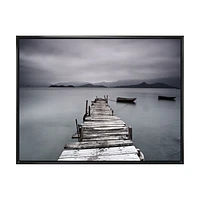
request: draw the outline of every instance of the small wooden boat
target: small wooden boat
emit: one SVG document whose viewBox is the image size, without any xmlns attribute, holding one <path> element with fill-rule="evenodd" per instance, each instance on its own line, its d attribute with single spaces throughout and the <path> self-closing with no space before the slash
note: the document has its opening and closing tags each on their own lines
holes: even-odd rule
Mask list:
<svg viewBox="0 0 200 200">
<path fill-rule="evenodd" d="M 172 97 L 162 96 L 158 96 L 158 100 L 173 100 L 174 101 L 176 97 Z"/>
<path fill-rule="evenodd" d="M 116 101 L 119 102 L 133 103 L 135 103 L 134 100 L 135 102 L 136 98 L 129 98 L 117 97 Z"/>
</svg>

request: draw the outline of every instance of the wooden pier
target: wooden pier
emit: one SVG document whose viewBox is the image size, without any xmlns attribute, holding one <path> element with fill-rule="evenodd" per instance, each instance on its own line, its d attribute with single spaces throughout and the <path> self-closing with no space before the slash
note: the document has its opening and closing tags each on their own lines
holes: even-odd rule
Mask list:
<svg viewBox="0 0 200 200">
<path fill-rule="evenodd" d="M 108 96 L 103 98 L 97 98 L 91 102 L 91 106 L 88 106 L 88 100 L 86 103 L 85 113 L 83 117 L 83 123 L 79 124 L 76 119 L 76 126 L 77 132 L 71 138 L 77 138 L 79 142 L 74 142 L 66 144 L 63 151 L 59 157 L 58 161 L 143 161 L 144 159 L 142 152 L 133 145 L 132 136 L 132 128 L 126 126 L 125 122 L 118 117 L 114 115 L 114 111 L 110 107 L 108 104 Z"/>
</svg>

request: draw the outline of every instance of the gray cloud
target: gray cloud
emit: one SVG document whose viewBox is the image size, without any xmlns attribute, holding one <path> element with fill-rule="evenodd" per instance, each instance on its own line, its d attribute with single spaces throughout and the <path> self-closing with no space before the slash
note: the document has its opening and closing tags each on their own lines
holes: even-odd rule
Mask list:
<svg viewBox="0 0 200 200">
<path fill-rule="evenodd" d="M 147 81 L 150 80 L 173 78 L 180 78 L 180 39 L 20 39 L 20 43 L 19 47 L 20 53 L 20 81 L 21 85 L 35 85 L 43 83 L 48 83 L 75 81 L 99 82 L 106 81 L 113 81 L 130 79 Z"/>
</svg>

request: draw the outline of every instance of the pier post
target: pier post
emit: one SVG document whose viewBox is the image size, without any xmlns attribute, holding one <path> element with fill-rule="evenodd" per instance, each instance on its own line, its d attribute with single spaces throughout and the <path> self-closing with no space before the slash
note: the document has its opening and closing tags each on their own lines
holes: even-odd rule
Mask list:
<svg viewBox="0 0 200 200">
<path fill-rule="evenodd" d="M 80 133 L 79 141 L 81 142 L 83 139 L 82 127 L 80 125 L 79 127 L 79 135 Z"/>
<path fill-rule="evenodd" d="M 87 115 L 87 110 L 88 104 L 88 100 L 86 100 L 86 106 L 85 111 L 85 115 Z"/>
<path fill-rule="evenodd" d="M 128 137 L 131 141 L 132 139 L 132 127 L 130 125 L 128 128 Z"/>
<path fill-rule="evenodd" d="M 88 115 L 90 116 L 90 105 L 89 107 L 89 111 Z"/>
<path fill-rule="evenodd" d="M 75 119 L 76 125 L 76 126 L 77 135 L 79 130 L 78 129 L 78 124 L 77 119 Z"/>
<path fill-rule="evenodd" d="M 114 110 L 112 110 L 112 115 L 113 117 Z"/>
<path fill-rule="evenodd" d="M 141 152 L 140 149 L 137 149 L 138 153 L 139 158 L 141 156 Z"/>
<path fill-rule="evenodd" d="M 86 117 L 87 117 L 85 113 L 83 117 L 83 122 L 84 122 Z"/>
<path fill-rule="evenodd" d="M 108 96 L 109 95 L 105 96 L 104 100 L 105 98 L 106 103 L 108 103 Z"/>
</svg>

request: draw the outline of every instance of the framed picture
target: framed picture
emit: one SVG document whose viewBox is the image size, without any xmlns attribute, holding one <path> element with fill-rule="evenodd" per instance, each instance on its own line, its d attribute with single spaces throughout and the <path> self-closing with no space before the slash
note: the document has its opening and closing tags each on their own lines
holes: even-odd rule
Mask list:
<svg viewBox="0 0 200 200">
<path fill-rule="evenodd" d="M 73 163 L 96 164 L 128 164 L 168 164 L 184 164 L 183 125 L 183 55 L 183 36 L 16 36 L 17 50 L 17 136 L 16 163 L 23 164 L 45 163 L 50 164 L 69 164 Z"/>
</svg>

